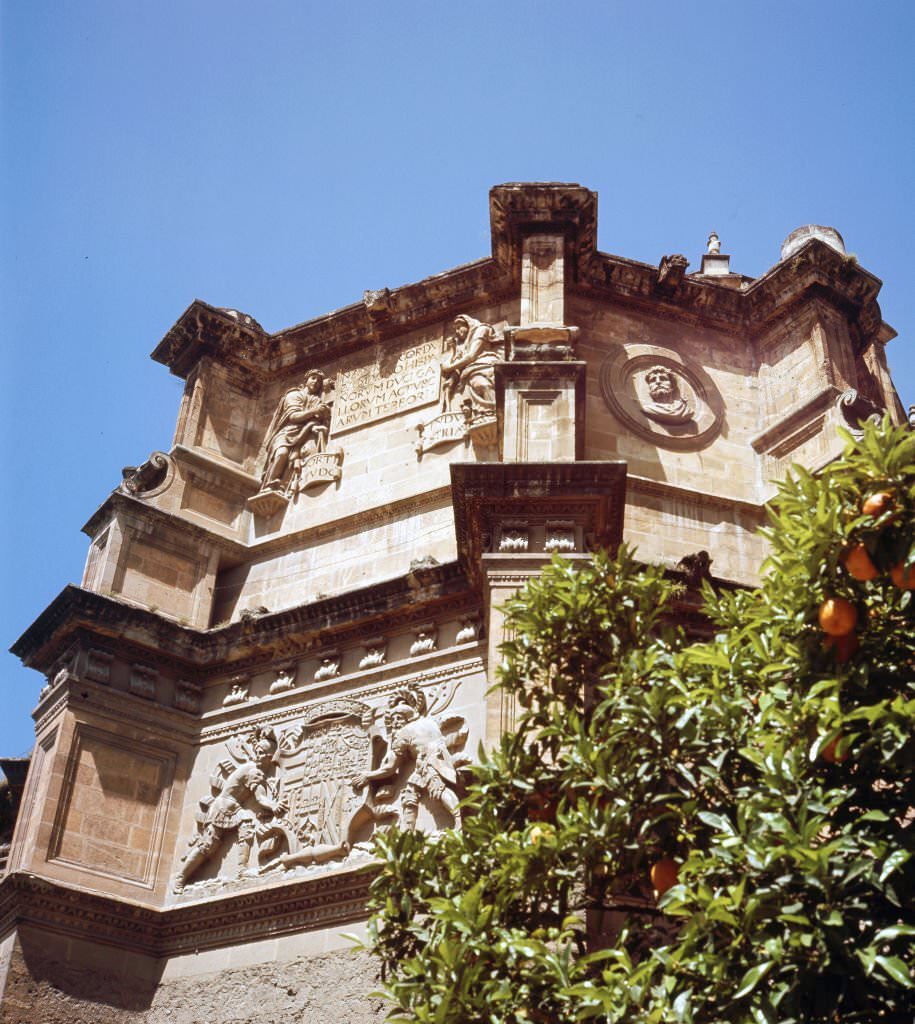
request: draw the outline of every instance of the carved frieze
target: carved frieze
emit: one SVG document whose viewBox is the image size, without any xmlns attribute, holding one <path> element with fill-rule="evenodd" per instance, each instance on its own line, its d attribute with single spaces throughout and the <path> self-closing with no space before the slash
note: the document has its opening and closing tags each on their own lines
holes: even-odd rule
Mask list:
<svg viewBox="0 0 915 1024">
<path fill-rule="evenodd" d="M 111 676 L 111 666 L 114 659 L 112 653 L 91 647 L 87 652 L 85 674 L 86 678 L 92 681 L 109 685 Z"/>
<path fill-rule="evenodd" d="M 200 713 L 201 707 L 201 694 L 199 685 L 183 680 L 178 680 L 175 685 L 174 700 L 174 706 L 178 709 L 195 715 Z"/>
<path fill-rule="evenodd" d="M 200 800 L 194 836 L 190 839 L 173 883 L 175 891 L 210 891 L 253 884 L 258 877 L 333 862 L 366 861 L 374 828 L 399 821 L 403 828 L 416 828 L 419 807 L 425 805 L 435 823 L 460 825 L 458 771 L 469 759 L 461 754 L 468 732 L 463 716 L 435 714 L 449 705 L 455 689 L 453 684 L 430 689 L 415 683 L 404 683 L 391 690 L 384 711 L 345 696 L 314 705 L 284 727 L 249 727 L 230 734 L 209 781 L 211 792 Z"/>
<path fill-rule="evenodd" d="M 662 447 L 680 450 L 695 450 L 709 445 L 719 433 L 723 419 L 723 403 L 715 385 L 700 367 L 686 362 L 673 350 L 651 345 L 615 345 L 600 368 L 600 385 L 605 402 L 612 413 L 635 434 Z"/>
<path fill-rule="evenodd" d="M 575 551 L 577 547 L 576 536 L 576 526 L 574 521 L 558 520 L 554 521 L 547 521 L 545 525 L 545 531 L 544 552 L 566 554 Z"/>
<path fill-rule="evenodd" d="M 337 650 L 324 652 L 319 659 L 319 665 L 314 674 L 314 681 L 319 682 L 334 678 L 340 674 L 341 666 L 341 653 Z"/>
<path fill-rule="evenodd" d="M 481 622 L 479 614 L 472 614 L 461 618 L 460 623 L 455 639 L 455 643 L 459 644 L 475 642 L 479 637 L 480 634 Z"/>
<path fill-rule="evenodd" d="M 181 892 L 196 872 L 222 848 L 227 839 L 236 846 L 238 874 L 244 874 L 252 869 L 251 856 L 256 840 L 264 837 L 274 821 L 281 818 L 287 809 L 279 795 L 279 784 L 274 775 L 277 746 L 276 737 L 272 729 L 257 729 L 248 734 L 238 736 L 225 744 L 229 758 L 220 762 L 210 781 L 212 794 L 201 799 L 196 819 L 197 831 L 190 841 L 173 884 L 174 891 Z"/>
<path fill-rule="evenodd" d="M 498 551 L 504 553 L 520 553 L 527 552 L 530 546 L 530 534 L 528 522 L 515 522 L 507 521 L 501 524 L 499 540 Z"/>
<path fill-rule="evenodd" d="M 250 686 L 249 680 L 244 676 L 238 676 L 229 681 L 229 689 L 223 699 L 223 706 L 228 707 L 244 704 L 252 699 L 249 692 Z"/>
<path fill-rule="evenodd" d="M 414 627 L 414 636 L 415 638 L 410 647 L 410 656 L 416 656 L 437 650 L 437 630 L 434 623 L 428 622 Z"/>
<path fill-rule="evenodd" d="M 384 716 L 387 750 L 378 768 L 360 773 L 353 780 L 354 789 L 359 790 L 374 783 L 394 781 L 401 773 L 408 772 L 400 796 L 400 827 L 411 831 L 417 827 L 418 813 L 421 802 L 444 809 L 456 829 L 461 827 L 458 769 L 470 760 L 457 754 L 467 741 L 467 729 L 463 717 L 453 716 L 443 719 L 430 713 L 426 695 L 418 685 L 400 687 L 390 698 Z"/>
</svg>

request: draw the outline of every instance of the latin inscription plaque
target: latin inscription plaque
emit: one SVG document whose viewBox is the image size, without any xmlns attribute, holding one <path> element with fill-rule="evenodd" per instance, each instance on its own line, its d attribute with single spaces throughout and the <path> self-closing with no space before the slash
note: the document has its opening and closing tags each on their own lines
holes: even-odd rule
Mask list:
<svg viewBox="0 0 915 1024">
<path fill-rule="evenodd" d="M 426 341 L 401 352 L 394 362 L 386 366 L 383 356 L 366 364 L 338 372 L 331 424 L 331 434 L 336 434 L 411 409 L 430 404 L 438 400 L 441 386 L 440 345 L 432 341 Z"/>
</svg>

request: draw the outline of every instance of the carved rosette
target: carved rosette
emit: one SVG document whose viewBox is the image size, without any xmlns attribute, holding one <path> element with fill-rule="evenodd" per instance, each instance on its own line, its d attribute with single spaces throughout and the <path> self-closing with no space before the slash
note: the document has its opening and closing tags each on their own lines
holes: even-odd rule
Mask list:
<svg viewBox="0 0 915 1024">
<path fill-rule="evenodd" d="M 632 433 L 661 447 L 677 450 L 696 450 L 708 446 L 720 432 L 724 410 L 720 394 L 708 375 L 698 366 L 685 362 L 676 351 L 651 345 L 612 346 L 600 370 L 601 391 L 608 408 Z"/>
</svg>

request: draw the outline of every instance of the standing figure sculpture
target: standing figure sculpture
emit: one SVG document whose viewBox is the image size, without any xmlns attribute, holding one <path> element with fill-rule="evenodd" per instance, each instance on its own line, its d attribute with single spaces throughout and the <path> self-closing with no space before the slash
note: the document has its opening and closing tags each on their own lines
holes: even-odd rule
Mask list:
<svg viewBox="0 0 915 1024">
<path fill-rule="evenodd" d="M 458 765 L 451 752 L 464 744 L 467 734 L 461 718 L 453 717 L 441 724 L 429 714 L 425 694 L 417 685 L 401 687 L 391 698 L 385 714 L 385 724 L 388 735 L 389 749 L 378 769 L 355 775 L 352 785 L 357 791 L 371 781 L 379 781 L 393 778 L 405 763 L 414 762 L 401 796 L 402 828 L 411 831 L 416 829 L 419 802 L 424 794 L 433 802 L 441 804 L 452 817 L 455 829 L 461 826 L 459 799 L 456 789 Z"/>
<path fill-rule="evenodd" d="M 677 378 L 666 366 L 658 365 L 649 369 L 644 376 L 651 402 L 641 404 L 643 413 L 650 418 L 664 424 L 673 425 L 685 424 L 694 418 L 694 413 L 687 400 L 680 394 Z"/>
<path fill-rule="evenodd" d="M 460 396 L 460 407 L 468 420 L 495 416 L 495 389 L 494 366 L 502 357 L 500 341 L 493 327 L 466 315 L 459 315 L 453 322 L 450 357 L 443 359 L 441 370 L 444 380 L 443 411 L 451 411 L 455 399 Z"/>
<path fill-rule="evenodd" d="M 200 800 L 201 810 L 197 815 L 198 833 L 190 842 L 173 886 L 175 892 L 182 891 L 190 878 L 218 849 L 226 835 L 234 831 L 238 855 L 239 875 L 247 870 L 255 837 L 258 833 L 259 820 L 267 821 L 285 814 L 287 809 L 284 802 L 277 797 L 267 775 L 273 765 L 278 743 L 272 729 L 260 729 L 255 733 L 252 744 L 241 742 L 234 746 L 226 744 L 236 763 L 223 762 L 210 781 L 216 795 Z"/>
<path fill-rule="evenodd" d="M 265 442 L 267 455 L 261 483 L 262 490 L 284 491 L 287 477 L 294 476 L 303 459 L 312 454 L 325 451 L 331 410 L 323 394 L 325 375 L 321 370 L 311 370 L 306 374 L 304 383 L 287 391 L 277 408 L 267 432 Z"/>
</svg>

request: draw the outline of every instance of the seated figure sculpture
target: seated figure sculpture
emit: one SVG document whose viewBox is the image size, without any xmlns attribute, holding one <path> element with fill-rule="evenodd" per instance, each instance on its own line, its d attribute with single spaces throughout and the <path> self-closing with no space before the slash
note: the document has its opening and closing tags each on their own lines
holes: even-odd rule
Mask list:
<svg viewBox="0 0 915 1024">
<path fill-rule="evenodd" d="M 444 380 L 443 411 L 449 412 L 459 397 L 461 409 L 469 420 L 495 416 L 495 394 L 494 366 L 502 358 L 500 341 L 493 327 L 465 314 L 455 317 L 452 328 L 451 355 L 442 360 L 441 371 Z"/>
</svg>

